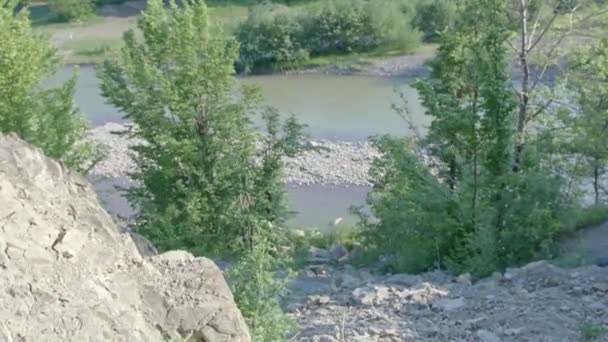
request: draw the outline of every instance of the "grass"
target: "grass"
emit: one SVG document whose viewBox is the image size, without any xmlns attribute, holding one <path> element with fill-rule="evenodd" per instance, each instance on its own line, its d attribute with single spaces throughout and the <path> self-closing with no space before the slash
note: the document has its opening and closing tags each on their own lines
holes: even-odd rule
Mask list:
<svg viewBox="0 0 608 342">
<path fill-rule="evenodd" d="M 101 40 L 94 40 L 85 38 L 66 42 L 61 49 L 65 62 L 69 64 L 96 64 L 102 62 L 120 49 L 123 45 L 122 40 L 111 39 Z"/>
<path fill-rule="evenodd" d="M 581 324 L 580 330 L 581 334 L 581 340 L 585 342 L 589 342 L 596 341 L 602 337 L 608 335 L 608 327 L 600 324 L 588 321 L 586 321 Z"/>
<path fill-rule="evenodd" d="M 593 207 L 583 208 L 578 215 L 574 226 L 574 230 L 579 230 L 600 224 L 608 221 L 608 207 L 604 206 L 591 206 Z"/>
<path fill-rule="evenodd" d="M 340 54 L 332 55 L 316 56 L 302 62 L 279 65 L 277 69 L 281 70 L 315 68 L 331 66 L 347 66 L 356 70 L 363 70 L 367 66 L 378 60 L 385 58 L 405 55 L 410 54 L 434 51 L 436 49 L 436 45 L 430 44 L 423 44 L 414 49 L 393 49 L 389 50 L 385 49 L 379 49 L 372 51 L 360 53 Z"/>
</svg>

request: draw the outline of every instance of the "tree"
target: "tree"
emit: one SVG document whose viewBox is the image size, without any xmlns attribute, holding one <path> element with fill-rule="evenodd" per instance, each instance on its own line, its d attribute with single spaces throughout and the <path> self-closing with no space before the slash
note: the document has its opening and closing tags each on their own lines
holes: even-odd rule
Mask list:
<svg viewBox="0 0 608 342">
<path fill-rule="evenodd" d="M 571 134 L 567 144 L 569 152 L 581 157 L 586 170 L 583 174 L 592 179 L 595 205 L 601 205 L 601 196 L 604 191 L 601 178 L 605 173 L 608 162 L 608 40 L 604 39 L 600 43 L 584 53 L 580 53 L 569 77 L 569 89 L 574 93 L 575 103 L 573 110 L 567 112 L 563 119 Z"/>
<path fill-rule="evenodd" d="M 516 33 L 514 39 L 508 41 L 516 57 L 516 64 L 519 69 L 519 86 L 513 90 L 518 95 L 517 138 L 513 163 L 513 171 L 517 172 L 521 167 L 521 157 L 530 135 L 528 127 L 533 126 L 534 121 L 542 117 L 556 100 L 555 96 L 549 96 L 540 89 L 551 77 L 552 71 L 561 70 L 561 64 L 570 44 L 574 48 L 583 40 L 592 40 L 594 35 L 593 29 L 605 25 L 608 12 L 608 8 L 594 1 L 588 0 L 510 0 L 505 12 L 511 23 L 518 23 L 510 26 Z"/>
<path fill-rule="evenodd" d="M 425 41 L 436 42 L 439 36 L 439 35 L 449 29 L 454 25 L 457 5 L 455 1 L 451 0 L 428 0 L 419 2 L 416 7 L 416 14 L 414 20 L 414 26 L 423 32 Z"/>
<path fill-rule="evenodd" d="M 62 21 L 67 21 L 82 20 L 93 15 L 95 8 L 93 0 L 48 0 L 49 11 L 55 16 L 57 20 Z"/>
<path fill-rule="evenodd" d="M 57 71 L 58 63 L 55 53 L 45 38 L 35 32 L 31 27 L 27 10 L 16 11 L 20 1 L 10 1 L 0 8 L 0 90 L 0 133 L 14 132 L 23 139 L 42 148 L 47 156 L 64 161 L 68 166 L 87 172 L 101 157 L 101 150 L 96 146 L 85 141 L 88 128 L 85 118 L 73 105 L 76 75 L 59 88 L 41 89 L 41 83 Z"/>
<path fill-rule="evenodd" d="M 136 228 L 161 250 L 184 248 L 194 252 L 214 255 L 237 254 L 241 251 L 251 249 L 257 232 L 269 229 L 269 222 L 280 226 L 286 215 L 281 177 L 283 156 L 298 153 L 300 144 L 301 127 L 293 118 L 281 125 L 276 111 L 265 110 L 266 135 L 261 135 L 251 124 L 251 116 L 259 111 L 257 89 L 235 87 L 233 64 L 239 47 L 209 23 L 207 6 L 201 1 L 187 1 L 179 8 L 173 0 L 166 10 L 162 0 L 151 0 L 137 24 L 141 35 L 129 30 L 124 37 L 125 46 L 117 60 L 105 62 L 100 72 L 103 95 L 137 125 L 133 135 L 143 142 L 133 147 L 137 170 L 130 176 L 141 185 L 128 191 L 128 198 L 138 210 L 138 222 Z"/>
<path fill-rule="evenodd" d="M 534 257 L 539 249 L 547 248 L 556 234 L 563 205 L 558 179 L 550 176 L 532 147 L 526 153 L 521 163 L 527 167 L 516 175 L 511 172 L 517 130 L 514 121 L 516 104 L 507 67 L 508 55 L 505 47 L 510 35 L 504 12 L 506 3 L 501 0 L 468 0 L 461 3 L 455 28 L 441 35 L 438 53 L 431 65 L 431 76 L 417 84 L 423 104 L 432 120 L 427 137 L 414 143 L 388 137 L 377 138 L 376 145 L 383 155 L 372 166 L 373 191 L 368 201 L 377 220 L 365 222 L 370 244 L 398 257 L 397 269 L 408 271 L 422 271 L 434 266 L 445 267 L 457 272 L 468 271 L 478 274 L 485 274 L 508 265 L 524 262 Z"/>
</svg>

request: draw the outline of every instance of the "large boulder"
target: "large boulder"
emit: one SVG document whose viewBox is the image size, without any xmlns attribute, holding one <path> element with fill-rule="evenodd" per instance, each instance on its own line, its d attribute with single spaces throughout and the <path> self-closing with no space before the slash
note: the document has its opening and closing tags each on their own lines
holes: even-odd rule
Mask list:
<svg viewBox="0 0 608 342">
<path fill-rule="evenodd" d="M 119 232 L 109 215 L 99 206 L 96 195 L 84 178 L 47 158 L 37 149 L 13 136 L 0 136 L 0 341 L 154 341 L 177 340 L 204 341 L 251 341 L 246 325 L 220 270 L 212 261 L 179 251 L 143 258 L 128 234 Z"/>
</svg>

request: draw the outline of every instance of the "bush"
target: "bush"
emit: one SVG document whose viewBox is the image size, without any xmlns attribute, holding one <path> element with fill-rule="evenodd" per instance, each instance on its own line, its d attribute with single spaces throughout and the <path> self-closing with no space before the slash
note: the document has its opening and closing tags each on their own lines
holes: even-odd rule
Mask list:
<svg viewBox="0 0 608 342">
<path fill-rule="evenodd" d="M 305 21 L 305 28 L 304 33 L 307 46 L 311 53 L 320 55 L 335 53 L 345 53 L 355 51 L 369 51 L 382 46 L 395 46 L 401 48 L 411 48 L 415 46 L 417 41 L 417 34 L 409 24 L 411 20 L 410 13 L 402 4 L 396 2 L 377 0 L 373 1 L 357 0 L 340 0 L 327 2 L 317 11 L 308 15 Z"/>
<path fill-rule="evenodd" d="M 412 145 L 405 140 L 386 137 L 375 139 L 376 146 L 384 157 L 374 162 L 371 172 L 374 183 L 368 202 L 377 221 L 371 222 L 363 217 L 364 234 L 365 240 L 362 244 L 373 254 L 375 249 L 391 257 L 392 263 L 389 267 L 394 272 L 411 272 L 416 273 L 439 267 L 445 268 L 456 273 L 471 272 L 477 275 L 485 275 L 510 265 L 519 265 L 538 257 L 553 257 L 554 243 L 564 228 L 563 223 L 571 212 L 568 200 L 560 192 L 560 179 L 548 178 L 544 172 L 529 170 L 525 173 L 503 178 L 500 185 L 507 189 L 498 203 L 491 193 L 495 190 L 494 185 L 481 183 L 477 190 L 471 187 L 474 180 L 464 175 L 459 188 L 452 191 L 447 183 L 433 175 L 428 167 L 412 152 Z M 473 208 L 471 203 L 473 191 L 477 191 L 478 201 Z M 497 228 L 497 218 L 504 228 Z M 470 221 L 470 217 L 475 217 L 475 224 Z"/>
<path fill-rule="evenodd" d="M 65 21 L 82 20 L 87 18 L 94 14 L 94 4 L 92 0 L 48 0 L 48 4 L 50 12 L 60 21 Z"/>
<path fill-rule="evenodd" d="M 16 2 L 0 7 L 0 80 L 0 133 L 15 133 L 21 138 L 41 148 L 48 157 L 63 161 L 67 166 L 86 172 L 102 157 L 102 152 L 97 146 L 86 142 L 88 128 L 85 116 L 74 107 L 74 95 L 76 84 L 76 75 L 60 87 L 41 90 L 40 85 L 54 74 L 59 66 L 54 51 L 44 37 L 34 31 L 29 22 L 27 9 L 15 13 Z"/>
<path fill-rule="evenodd" d="M 453 26 L 456 20 L 457 6 L 457 2 L 454 0 L 425 0 L 418 3 L 416 9 L 416 13 L 414 21 L 414 26 L 424 34 L 424 40 L 431 42 L 436 41 L 439 35 Z"/>
<path fill-rule="evenodd" d="M 369 253 L 379 255 L 372 250 L 377 250 L 389 256 L 394 256 L 392 265 L 393 271 L 417 273 L 441 264 L 446 251 L 454 245 L 461 229 L 454 217 L 457 207 L 445 184 L 440 183 L 419 160 L 413 153 L 407 152 L 412 150 L 410 142 L 405 140 L 383 137 L 374 140 L 375 145 L 384 157 L 375 161 L 369 175 L 374 181 L 373 188 L 368 198 L 368 202 L 377 221 L 371 221 L 362 215 L 365 241 L 361 244 L 367 247 Z"/>
<path fill-rule="evenodd" d="M 117 4 L 121 4 L 127 1 L 128 0 L 94 0 L 96 5 L 99 6 L 110 5 Z"/>
<path fill-rule="evenodd" d="M 250 329 L 253 341 L 265 342 L 286 341 L 289 335 L 294 331 L 295 325 L 283 312 L 280 306 L 279 298 L 284 293 L 288 277 L 274 274 L 275 261 L 271 255 L 270 240 L 261 234 L 255 240 L 253 251 L 245 255 L 228 271 L 227 278 L 233 292 L 237 305 L 241 311 Z M 284 280 L 276 280 L 281 276 Z"/>
<path fill-rule="evenodd" d="M 413 10 L 407 1 L 367 0 L 333 0 L 299 13 L 283 6 L 271 5 L 264 5 L 253 7 L 247 20 L 238 27 L 236 37 L 241 44 L 239 61 L 242 66 L 257 67 L 266 65 L 275 66 L 287 65 L 307 59 L 309 55 L 322 55 L 354 52 L 365 52 L 380 48 L 405 50 L 412 50 L 419 42 L 419 34 L 412 27 Z"/>
<path fill-rule="evenodd" d="M 446 268 L 456 273 L 467 272 L 482 276 L 509 266 L 522 264 L 537 258 L 553 256 L 555 240 L 567 225 L 565 218 L 572 214 L 574 197 L 563 185 L 567 183 L 555 165 L 555 156 L 538 135 L 528 134 L 525 149 L 517 147 L 517 128 L 513 118 L 517 105 L 508 71 L 508 55 L 505 46 L 510 34 L 504 14 L 506 3 L 501 0 L 490 0 L 479 6 L 474 2 L 467 2 L 459 9 L 463 14 L 454 30 L 441 35 L 441 45 L 431 65 L 430 77 L 416 83 L 421 100 L 432 120 L 427 135 L 414 143 L 402 139 L 383 137 L 374 140 L 381 156 L 371 167 L 373 190 L 367 200 L 377 221 L 364 221 L 366 240 L 365 245 L 387 254 L 398 271 L 422 271 L 437 267 Z"/>
<path fill-rule="evenodd" d="M 308 52 L 302 48 L 299 38 L 301 34 L 301 25 L 296 16 L 283 6 L 261 5 L 254 8 L 250 13 L 247 20 L 237 27 L 236 37 L 240 44 L 240 54 L 238 64 L 244 69 L 256 68 L 267 65 L 271 66 L 305 60 L 308 56 Z"/>
<path fill-rule="evenodd" d="M 280 226 L 286 217 L 284 187 L 281 179 L 284 156 L 293 156 L 299 151 L 301 126 L 292 117 L 281 123 L 277 111 L 269 109 L 262 113 L 267 134 L 263 135 L 251 124 L 253 116 L 260 112 L 258 89 L 236 88 L 233 65 L 238 47 L 220 33 L 211 29 L 205 2 L 186 2 L 179 8 L 172 0 L 170 9 L 165 8 L 162 0 L 150 0 L 138 23 L 142 36 L 130 31 L 125 34 L 123 53 L 118 59 L 105 62 L 100 72 L 103 94 L 109 102 L 122 110 L 139 127 L 133 134 L 144 143 L 134 146 L 136 170 L 130 176 L 142 186 L 128 190 L 128 199 L 138 211 L 137 230 L 153 242 L 159 250 L 186 249 L 198 254 L 232 256 L 252 248 L 252 239 L 259 230 L 270 229 L 269 222 Z"/>
</svg>

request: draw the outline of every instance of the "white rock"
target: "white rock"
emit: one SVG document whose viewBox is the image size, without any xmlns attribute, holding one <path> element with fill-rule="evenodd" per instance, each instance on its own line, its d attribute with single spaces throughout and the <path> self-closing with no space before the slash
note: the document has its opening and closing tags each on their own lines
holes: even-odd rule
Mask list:
<svg viewBox="0 0 608 342">
<path fill-rule="evenodd" d="M 389 294 L 388 288 L 383 286 L 377 286 L 373 287 L 369 287 L 359 288 L 355 289 L 352 293 L 352 297 L 355 302 L 356 303 L 369 306 L 374 304 L 374 303 L 383 301 L 388 298 Z"/>
</svg>

